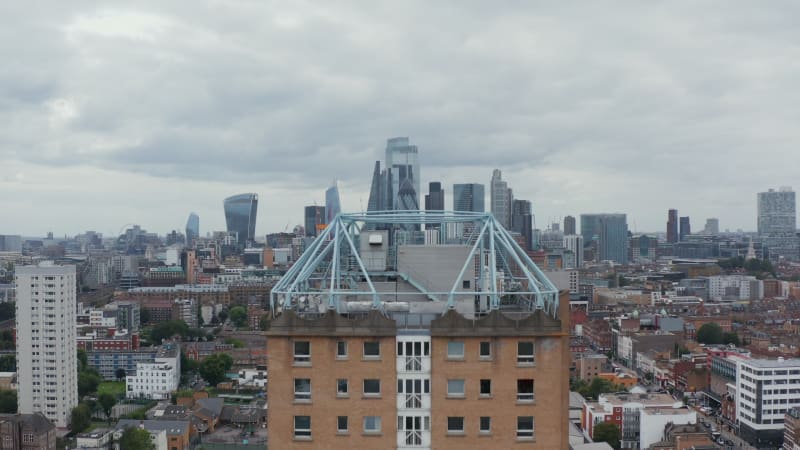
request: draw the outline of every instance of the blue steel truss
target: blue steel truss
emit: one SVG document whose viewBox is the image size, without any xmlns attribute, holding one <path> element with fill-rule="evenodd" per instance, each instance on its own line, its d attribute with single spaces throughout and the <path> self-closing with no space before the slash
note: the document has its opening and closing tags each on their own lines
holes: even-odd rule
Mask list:
<svg viewBox="0 0 800 450">
<path fill-rule="evenodd" d="M 433 302 L 446 302 L 446 308 L 454 308 L 456 299 L 483 296 L 487 296 L 489 309 L 498 309 L 506 305 L 525 310 L 541 309 L 556 318 L 558 311 L 558 290 L 517 243 L 512 235 L 489 213 L 446 211 L 398 211 L 377 211 L 338 215 L 320 234 L 274 287 L 271 293 L 271 306 L 273 311 L 299 308 L 313 298 L 317 304 L 324 304 L 328 309 L 342 312 L 347 302 L 356 298 L 371 297 L 371 307 L 383 310 L 390 299 L 383 299 L 388 293 L 377 290 L 372 280 L 381 277 L 393 277 L 404 280 Z M 391 270 L 369 273 L 361 257 L 357 243 L 362 230 L 377 228 L 401 233 L 428 224 L 434 225 L 441 234 L 452 224 L 460 224 L 457 229 L 465 231 L 448 243 L 461 245 L 470 250 L 450 291 L 431 292 L 406 274 Z M 475 291 L 459 290 L 459 285 L 471 264 L 476 268 Z M 398 238 L 392 237 L 389 252 L 396 255 Z M 409 293 L 395 291 L 391 293 L 392 300 Z"/>
</svg>

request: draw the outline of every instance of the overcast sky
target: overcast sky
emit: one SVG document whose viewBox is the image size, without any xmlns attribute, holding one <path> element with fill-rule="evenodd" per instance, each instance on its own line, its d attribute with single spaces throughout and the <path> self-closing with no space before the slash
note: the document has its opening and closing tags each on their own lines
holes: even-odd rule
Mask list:
<svg viewBox="0 0 800 450">
<path fill-rule="evenodd" d="M 532 200 L 539 228 L 570 213 L 624 212 L 635 231 L 664 231 L 668 207 L 691 217 L 693 229 L 701 229 L 707 217 L 719 217 L 721 229 L 755 229 L 756 192 L 795 184 L 800 163 L 800 1 L 524 2 L 367 2 L 167 1 L 150 2 L 0 2 L 0 233 L 73 235 L 91 228 L 112 236 L 130 222 L 159 233 L 183 228 L 191 210 L 200 214 L 201 233 L 225 228 L 222 200 L 233 193 L 259 193 L 258 235 L 302 223 L 302 205 L 324 204 L 324 189 L 339 178 L 343 210 L 365 209 L 374 161 L 382 158 L 387 137 L 408 136 L 420 149 L 422 182 L 443 181 L 449 208 L 453 182 L 481 182 L 488 185 L 493 167 L 501 169 L 517 197 Z"/>
</svg>

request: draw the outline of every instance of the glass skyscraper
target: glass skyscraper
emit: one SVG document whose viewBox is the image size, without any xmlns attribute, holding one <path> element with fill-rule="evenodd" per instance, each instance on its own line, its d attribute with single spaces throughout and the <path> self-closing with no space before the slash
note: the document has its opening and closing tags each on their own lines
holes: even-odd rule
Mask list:
<svg viewBox="0 0 800 450">
<path fill-rule="evenodd" d="M 453 184 L 453 211 L 485 212 L 485 195 L 484 184 L 468 183 L 466 184 Z"/>
<path fill-rule="evenodd" d="M 332 186 L 326 190 L 325 196 L 326 202 L 325 208 L 326 214 L 326 223 L 331 224 L 333 220 L 341 211 L 340 199 L 338 187 L 338 183 L 334 181 Z"/>
<path fill-rule="evenodd" d="M 500 223 L 507 229 L 511 229 L 512 223 L 512 209 L 513 195 L 512 191 L 508 186 L 507 182 L 502 180 L 502 175 L 500 169 L 495 169 L 491 178 L 490 193 L 490 200 L 491 212 Z"/>
<path fill-rule="evenodd" d="M 627 264 L 628 260 L 628 249 L 629 245 L 628 234 L 627 219 L 625 214 L 583 214 L 580 216 L 581 228 L 581 233 L 585 246 L 591 242 L 596 240 L 598 253 L 597 257 L 601 261 L 609 260 L 621 264 Z"/>
<path fill-rule="evenodd" d="M 326 208 L 323 206 L 306 206 L 304 210 L 304 218 L 305 236 L 309 237 L 313 237 L 317 236 L 317 226 L 326 224 Z"/>
<path fill-rule="evenodd" d="M 196 213 L 192 212 L 189 216 L 187 221 L 186 228 L 186 242 L 187 246 L 192 246 L 194 242 L 199 236 L 199 217 Z"/>
<path fill-rule="evenodd" d="M 227 229 L 228 233 L 236 233 L 239 245 L 255 241 L 255 230 L 258 200 L 257 194 L 253 193 L 246 193 L 229 197 L 224 200 L 224 209 Z"/>
<path fill-rule="evenodd" d="M 410 145 L 408 136 L 388 139 L 386 150 L 386 167 L 388 180 L 387 200 L 388 204 L 386 210 L 401 210 L 415 209 L 419 209 L 420 177 L 420 169 L 418 157 L 418 148 L 414 145 Z M 410 196 L 414 197 L 412 201 Z"/>
</svg>

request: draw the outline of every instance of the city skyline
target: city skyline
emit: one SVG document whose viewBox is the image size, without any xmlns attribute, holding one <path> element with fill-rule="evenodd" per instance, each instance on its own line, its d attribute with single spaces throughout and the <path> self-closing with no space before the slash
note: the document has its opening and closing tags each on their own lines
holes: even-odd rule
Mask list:
<svg viewBox="0 0 800 450">
<path fill-rule="evenodd" d="M 187 214 L 194 210 L 203 220 L 203 230 L 225 229 L 217 205 L 230 193 L 257 192 L 269 207 L 259 211 L 257 235 L 303 222 L 299 205 L 318 204 L 331 177 L 341 180 L 342 211 L 366 210 L 372 162 L 381 158 L 386 137 L 409 135 L 420 148 L 421 186 L 430 181 L 489 184 L 492 169 L 500 169 L 518 197 L 534 202 L 538 223 L 595 211 L 623 211 L 639 232 L 663 229 L 663 210 L 675 207 L 701 225 L 707 217 L 720 218 L 721 229 L 755 230 L 755 192 L 793 183 L 800 134 L 793 125 L 798 114 L 793 86 L 799 69 L 791 63 L 798 31 L 788 20 L 800 6 L 792 3 L 772 4 L 769 9 L 753 4 L 661 5 L 655 14 L 648 6 L 632 2 L 611 14 L 600 5 L 516 5 L 513 9 L 475 5 L 404 5 L 392 11 L 376 5 L 351 4 L 310 9 L 300 4 L 232 6 L 223 11 L 199 4 L 188 14 L 166 2 L 123 7 L 55 4 L 41 8 L 19 3 L 5 8 L 7 44 L 1 48 L 10 69 L 1 82 L 0 209 L 15 212 L 2 222 L 3 234 L 76 234 L 90 227 L 111 235 L 132 221 L 159 232 L 183 228 Z M 25 53 L 12 43 L 26 41 Z"/>
</svg>

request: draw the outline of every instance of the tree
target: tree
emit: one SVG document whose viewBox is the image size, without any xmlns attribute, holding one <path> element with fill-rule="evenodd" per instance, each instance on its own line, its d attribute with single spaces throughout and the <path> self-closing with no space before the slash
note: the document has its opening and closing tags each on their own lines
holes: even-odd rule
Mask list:
<svg viewBox="0 0 800 450">
<path fill-rule="evenodd" d="M 241 306 L 236 306 L 230 309 L 230 318 L 236 327 L 240 327 L 244 326 L 247 322 L 247 313 L 245 308 Z"/>
<path fill-rule="evenodd" d="M 224 309 L 217 314 L 217 318 L 218 317 L 220 322 L 223 323 L 227 320 L 228 316 L 228 312 Z"/>
<path fill-rule="evenodd" d="M 200 374 L 210 385 L 215 386 L 226 379 L 226 374 L 232 365 L 232 359 L 229 355 L 222 353 L 218 353 L 208 357 L 201 362 L 199 369 Z"/>
<path fill-rule="evenodd" d="M 155 343 L 160 343 L 162 340 L 171 338 L 176 335 L 185 336 L 190 332 L 188 326 L 183 320 L 173 320 L 171 321 L 163 322 L 156 325 L 150 330 L 150 340 Z"/>
<path fill-rule="evenodd" d="M 10 320 L 15 318 L 15 302 L 4 302 L 0 304 L 0 321 Z"/>
<path fill-rule="evenodd" d="M 98 385 L 102 382 L 102 378 L 95 369 L 91 368 L 84 370 L 79 370 L 78 375 L 78 392 L 81 397 L 97 391 Z"/>
<path fill-rule="evenodd" d="M 82 371 L 85 370 L 88 365 L 88 359 L 86 351 L 83 349 L 78 349 L 77 352 L 78 367 L 78 371 Z"/>
<path fill-rule="evenodd" d="M 700 327 L 696 334 L 696 339 L 698 343 L 710 345 L 713 344 L 723 344 L 723 331 L 719 324 L 712 322 L 704 324 Z"/>
<path fill-rule="evenodd" d="M 104 413 L 106 417 L 110 423 L 110 417 L 111 411 L 113 407 L 117 402 L 116 398 L 112 394 L 106 393 L 101 393 L 98 398 L 98 402 Z"/>
<path fill-rule="evenodd" d="M 732 344 L 736 346 L 740 346 L 740 340 L 737 333 L 733 332 L 724 332 L 722 339 L 724 345 Z"/>
<path fill-rule="evenodd" d="M 122 380 L 126 378 L 127 374 L 126 370 L 122 368 L 118 368 L 115 372 L 115 377 L 118 381 Z"/>
<path fill-rule="evenodd" d="M 70 417 L 70 428 L 73 433 L 78 433 L 87 429 L 91 424 L 91 410 L 85 403 L 81 403 L 72 409 Z"/>
<path fill-rule="evenodd" d="M 246 344 L 242 341 L 238 339 L 232 338 L 226 338 L 224 343 L 228 344 L 233 345 L 234 348 L 244 348 Z"/>
<path fill-rule="evenodd" d="M 0 393 L 0 413 L 9 414 L 17 414 L 18 404 L 17 392 L 12 390 L 2 390 Z"/>
<path fill-rule="evenodd" d="M 150 321 L 151 316 L 150 313 L 149 309 L 141 309 L 140 312 L 140 323 L 143 324 L 148 324 Z"/>
<path fill-rule="evenodd" d="M 16 372 L 16 356 L 13 354 L 6 355 L 0 356 L 0 372 Z"/>
<path fill-rule="evenodd" d="M 120 438 L 120 448 L 128 450 L 153 450 L 154 446 L 150 438 L 150 434 L 145 430 L 134 427 L 127 427 Z"/>
<path fill-rule="evenodd" d="M 571 389 L 572 390 L 576 391 L 586 398 L 592 398 L 597 399 L 600 394 L 614 392 L 620 390 L 619 386 L 615 385 L 608 380 L 600 377 L 595 377 L 588 383 L 582 380 L 576 380 Z"/>
<path fill-rule="evenodd" d="M 620 444 L 619 440 L 620 436 L 620 432 L 619 428 L 616 424 L 609 422 L 603 422 L 605 423 L 600 423 L 594 426 L 593 431 L 593 442 L 605 442 L 607 443 L 616 450 L 620 450 Z"/>
</svg>

